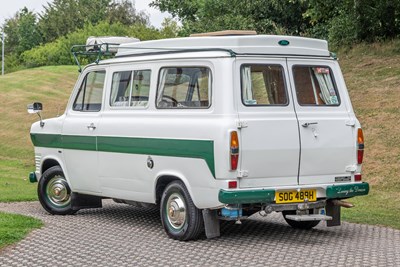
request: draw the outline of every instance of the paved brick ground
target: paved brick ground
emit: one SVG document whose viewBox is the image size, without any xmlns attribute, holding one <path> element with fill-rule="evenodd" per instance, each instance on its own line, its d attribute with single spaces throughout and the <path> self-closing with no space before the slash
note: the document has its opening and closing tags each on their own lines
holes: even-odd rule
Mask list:
<svg viewBox="0 0 400 267">
<path fill-rule="evenodd" d="M 239 225 L 232 223 L 224 223 L 222 227 L 222 238 L 208 240 L 204 237 L 199 241 L 183 242 L 168 239 L 162 228 L 158 211 L 154 209 L 137 208 L 122 204 L 115 204 L 111 201 L 104 201 L 104 209 L 83 210 L 72 216 L 49 216 L 40 206 L 39 202 L 0 204 L 0 210 L 32 216 L 42 219 L 45 223 L 45 227 L 34 231 L 23 241 L 0 252 L 0 266 L 172 266 L 324 266 L 400 266 L 400 231 L 381 227 L 344 223 L 341 227 L 327 228 L 322 225 L 310 231 L 295 230 L 286 225 L 280 214 L 273 214 L 266 217 L 255 216 Z"/>
</svg>

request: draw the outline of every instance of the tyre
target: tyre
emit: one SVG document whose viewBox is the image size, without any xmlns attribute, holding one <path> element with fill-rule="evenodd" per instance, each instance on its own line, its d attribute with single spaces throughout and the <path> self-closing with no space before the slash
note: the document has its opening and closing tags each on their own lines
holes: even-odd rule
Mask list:
<svg viewBox="0 0 400 267">
<path fill-rule="evenodd" d="M 204 230 L 204 225 L 201 210 L 197 209 L 193 202 L 187 189 L 182 181 L 174 181 L 168 184 L 163 193 L 161 199 L 160 211 L 162 224 L 168 236 L 174 239 L 184 241 L 196 239 Z"/>
<path fill-rule="evenodd" d="M 286 218 L 286 215 L 295 215 L 297 211 L 293 210 L 288 210 L 290 211 L 283 211 L 282 214 L 286 222 L 292 227 L 296 229 L 300 229 L 307 230 L 311 229 L 319 224 L 320 223 L 319 219 L 318 221 L 297 221 L 291 220 Z M 309 210 L 310 214 L 313 214 L 313 210 Z"/>
<path fill-rule="evenodd" d="M 76 210 L 72 210 L 71 201 L 71 190 L 64 176 L 64 174 L 60 166 L 53 166 L 44 172 L 38 184 L 38 197 L 41 204 L 45 210 L 51 214 L 60 215 L 65 215 L 72 214 L 76 212 Z"/>
</svg>

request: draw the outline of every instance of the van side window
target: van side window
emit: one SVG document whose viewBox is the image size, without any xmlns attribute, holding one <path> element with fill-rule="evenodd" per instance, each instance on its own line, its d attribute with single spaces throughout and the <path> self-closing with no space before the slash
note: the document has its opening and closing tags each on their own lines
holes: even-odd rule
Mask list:
<svg viewBox="0 0 400 267">
<path fill-rule="evenodd" d="M 332 76 L 332 72 L 330 68 L 325 66 L 294 66 L 293 69 L 294 80 L 297 98 L 297 100 L 300 105 L 333 106 L 338 106 L 340 102 L 339 96 Z"/>
<path fill-rule="evenodd" d="M 151 70 L 137 70 L 133 71 L 127 71 L 117 72 L 113 73 L 111 93 L 110 102 L 110 106 L 115 107 L 143 107 L 147 106 L 148 102 L 150 83 L 151 74 Z"/>
<path fill-rule="evenodd" d="M 79 89 L 78 94 L 74 102 L 73 106 L 73 110 L 78 111 L 100 111 L 101 109 L 104 84 L 105 77 L 106 71 L 95 71 L 87 74 Z"/>
<path fill-rule="evenodd" d="M 166 67 L 161 69 L 159 75 L 159 80 L 156 104 L 157 108 L 207 108 L 210 106 L 211 84 L 211 72 L 209 68 L 205 67 Z"/>
<path fill-rule="evenodd" d="M 241 69 L 241 75 L 242 101 L 244 105 L 249 106 L 279 105 L 285 105 L 288 103 L 284 79 L 284 71 L 281 65 L 259 65 L 253 64 L 251 65 L 244 65 Z"/>
</svg>

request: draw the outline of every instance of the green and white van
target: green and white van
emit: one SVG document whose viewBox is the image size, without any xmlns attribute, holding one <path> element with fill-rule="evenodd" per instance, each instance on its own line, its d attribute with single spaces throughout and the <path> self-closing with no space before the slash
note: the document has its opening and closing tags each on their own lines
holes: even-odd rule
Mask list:
<svg viewBox="0 0 400 267">
<path fill-rule="evenodd" d="M 33 123 L 30 136 L 35 147 L 36 170 L 30 174 L 31 181 L 38 181 L 38 195 L 43 208 L 52 214 L 72 214 L 83 208 L 97 208 L 102 206 L 102 199 L 111 198 L 117 202 L 141 206 L 158 206 L 165 231 L 170 237 L 180 240 L 195 239 L 204 232 L 208 238 L 219 236 L 219 220 L 243 220 L 255 213 L 266 215 L 272 212 L 281 212 L 290 226 L 309 230 L 323 220 L 329 226 L 340 225 L 340 207 L 353 207 L 343 199 L 369 194 L 369 185 L 361 179 L 364 143 L 361 127 L 354 113 L 338 62 L 328 50 L 327 41 L 300 37 L 229 33 L 221 36 L 201 36 L 120 44 L 114 57 L 88 65 L 82 70 L 63 115 Z M 29 113 L 39 113 L 43 106 L 39 102 L 28 106 Z M 109 50 L 96 47 L 99 53 Z"/>
</svg>

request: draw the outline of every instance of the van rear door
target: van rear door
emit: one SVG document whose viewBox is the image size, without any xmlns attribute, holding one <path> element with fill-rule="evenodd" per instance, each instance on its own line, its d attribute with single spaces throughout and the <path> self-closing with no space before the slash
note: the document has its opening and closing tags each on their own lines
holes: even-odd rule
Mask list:
<svg viewBox="0 0 400 267">
<path fill-rule="evenodd" d="M 355 120 L 350 118 L 351 106 L 348 95 L 338 63 L 333 60 L 320 60 L 288 59 L 288 68 L 291 79 L 290 83 L 294 97 L 294 105 L 299 123 L 300 141 L 301 152 L 300 157 L 299 180 L 299 185 L 309 184 L 332 183 L 336 181 L 350 181 L 351 177 L 350 171 L 355 168 L 356 161 L 355 150 L 355 130 L 354 126 Z"/>
<path fill-rule="evenodd" d="M 286 60 L 274 58 L 251 59 L 237 58 L 236 63 L 236 73 L 240 73 L 236 78 L 235 82 L 239 87 L 236 95 L 238 99 L 239 127 L 240 138 L 239 143 L 240 173 L 241 177 L 239 186 L 243 188 L 274 186 L 297 185 L 298 181 L 299 153 L 300 153 L 298 124 L 294 109 L 287 72 Z"/>
</svg>

